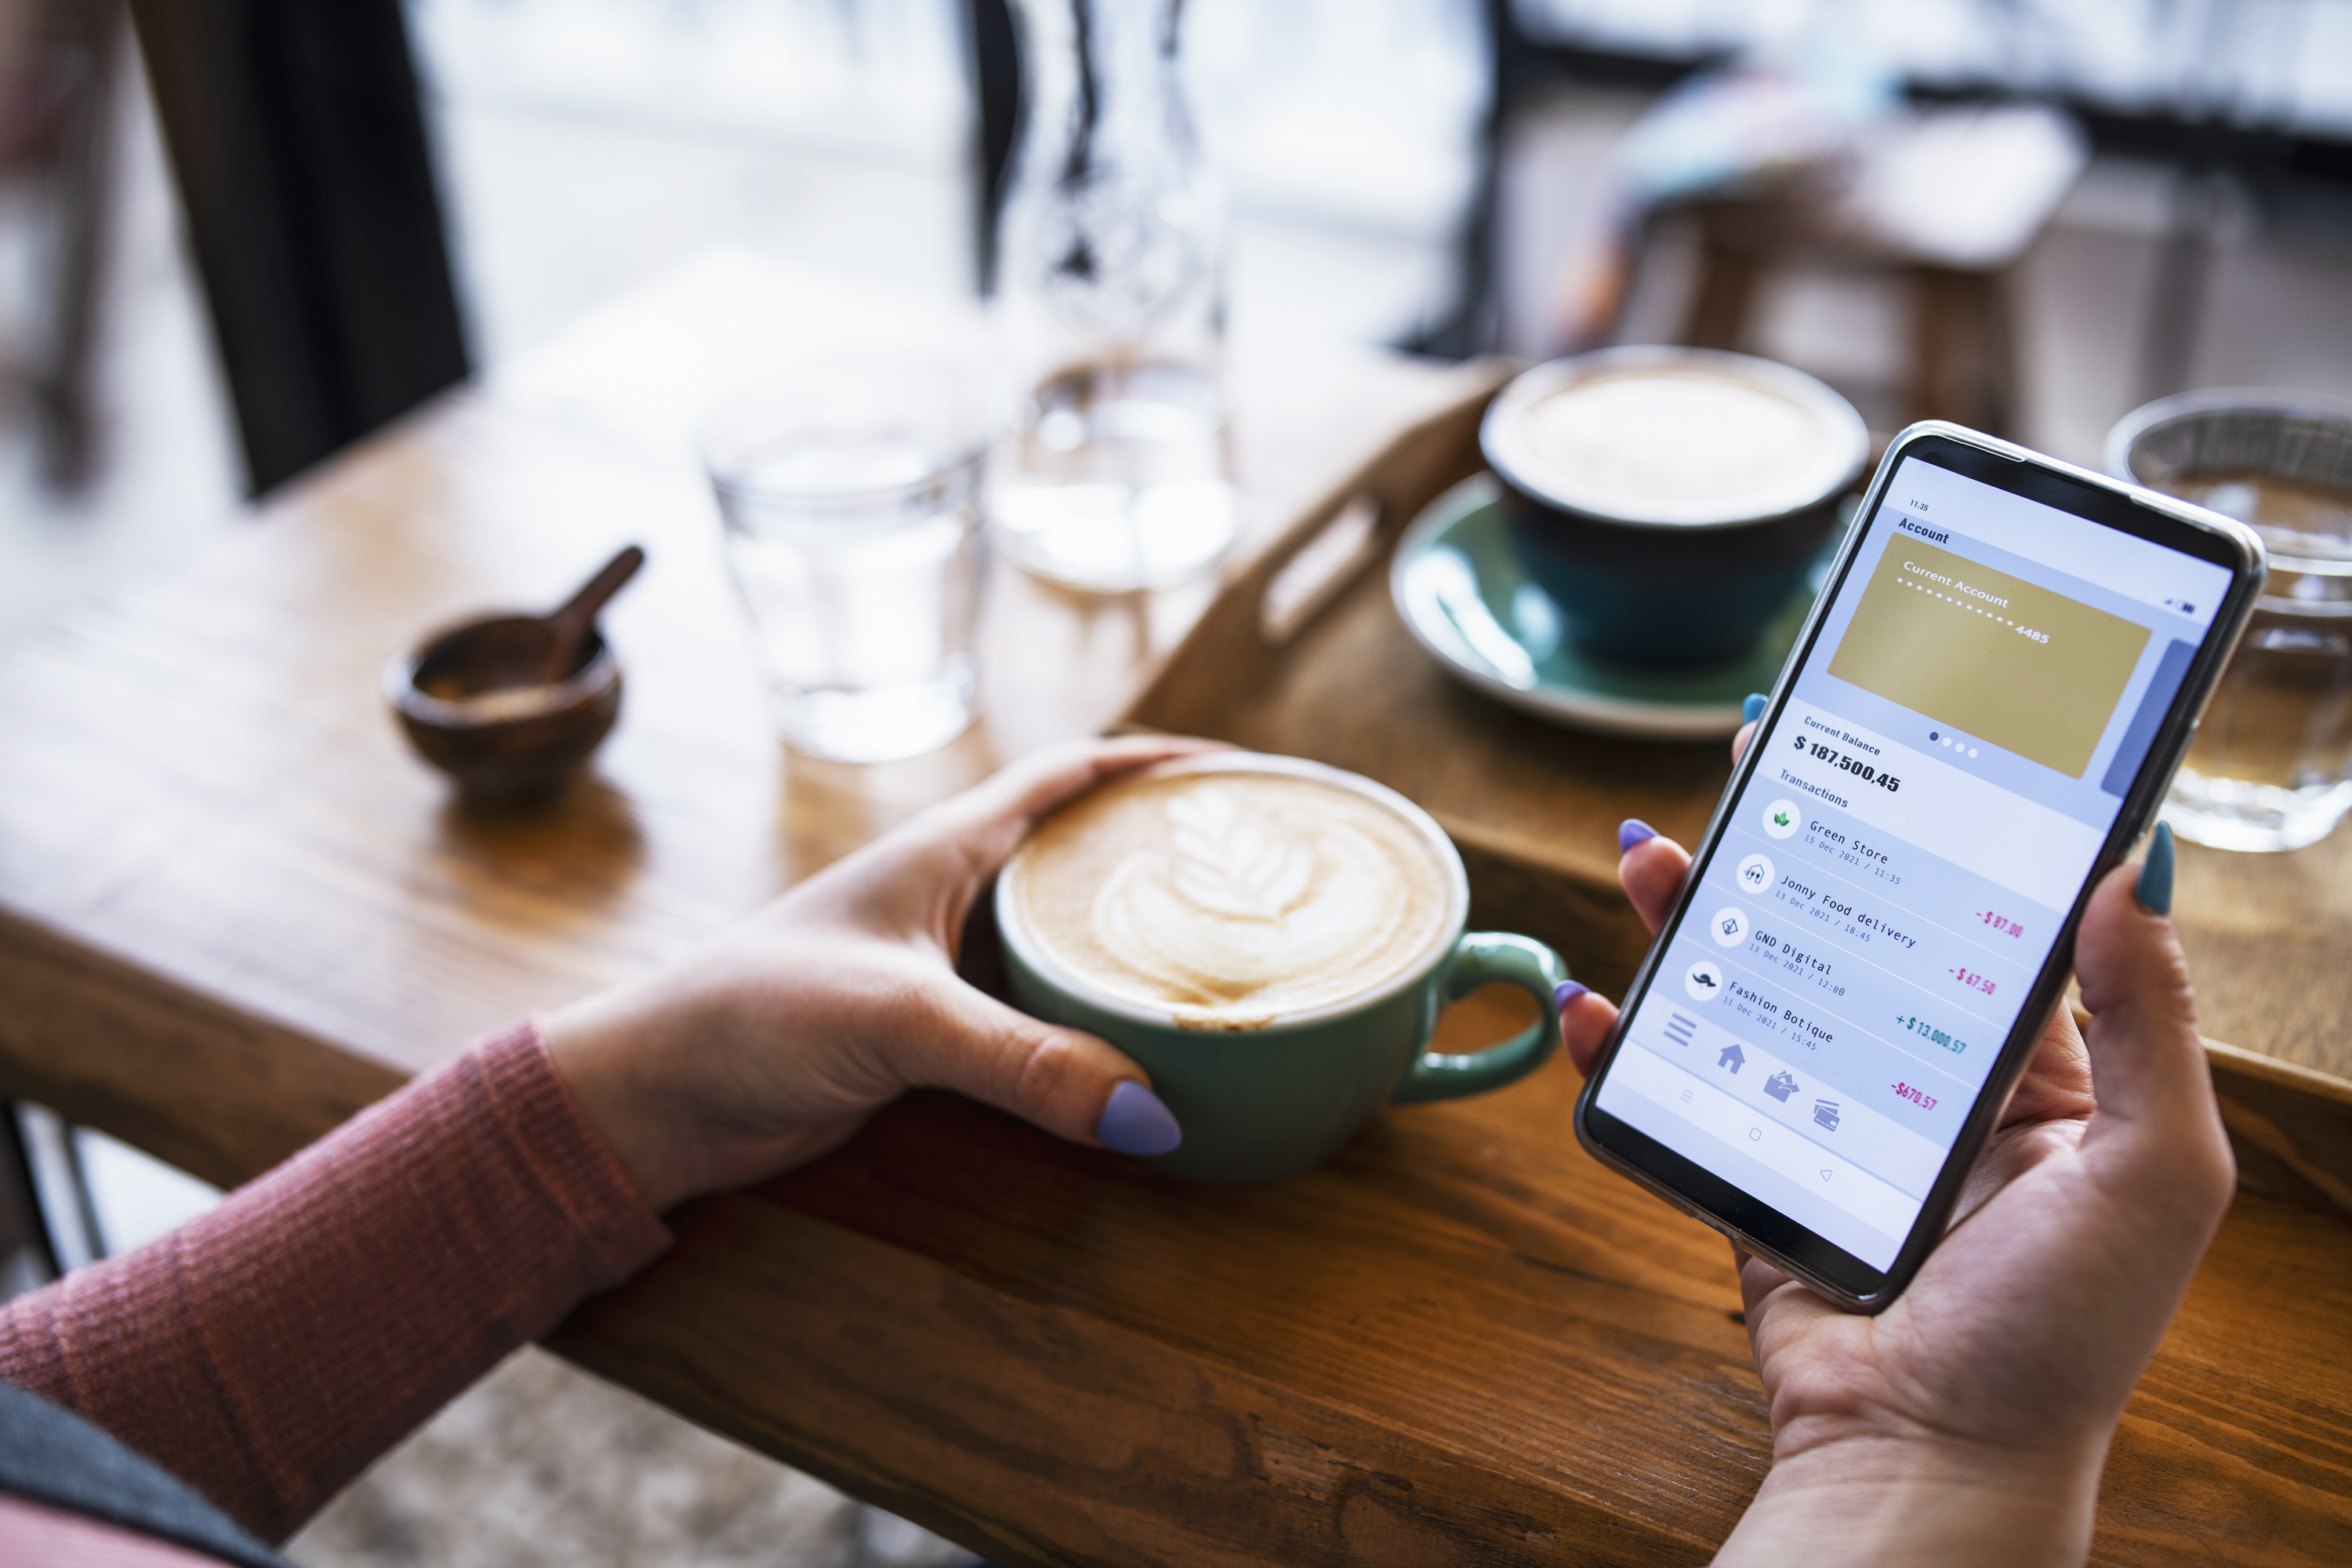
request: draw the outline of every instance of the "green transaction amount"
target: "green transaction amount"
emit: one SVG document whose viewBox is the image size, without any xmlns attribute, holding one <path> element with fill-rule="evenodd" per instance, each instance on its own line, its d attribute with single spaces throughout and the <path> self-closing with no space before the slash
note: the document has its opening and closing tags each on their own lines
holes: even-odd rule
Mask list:
<svg viewBox="0 0 2352 1568">
<path fill-rule="evenodd" d="M 1916 1034 L 1934 1044 L 1956 1054 L 1963 1053 L 1968 1047 L 1968 1042 L 1958 1038 L 1946 1030 L 1937 1027 L 1916 1016 L 1903 1016 L 1896 1018 L 1898 1026 Z"/>
</svg>

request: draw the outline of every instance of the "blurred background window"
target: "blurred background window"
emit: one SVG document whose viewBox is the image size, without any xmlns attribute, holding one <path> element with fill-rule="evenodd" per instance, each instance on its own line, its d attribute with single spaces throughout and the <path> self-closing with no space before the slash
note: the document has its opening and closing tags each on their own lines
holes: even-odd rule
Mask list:
<svg viewBox="0 0 2352 1568">
<path fill-rule="evenodd" d="M 1499 46 L 1487 300 L 1465 301 L 1465 343 L 1538 356 L 1596 342 L 1681 341 L 1741 347 L 1802 365 L 1840 386 L 1882 430 L 1929 411 L 1983 426 L 2095 467 L 2105 430 L 2133 405 L 2191 385 L 2262 384 L 2343 393 L 2352 386 L 2352 3 L 2316 0 L 1493 0 Z M 1778 142 L 1787 164 L 1704 170 L 1710 132 L 1733 151 Z"/>
<path fill-rule="evenodd" d="M 835 266 L 945 292 L 970 288 L 967 177 L 972 111 L 954 0 L 414 0 L 409 8 L 478 362 L 490 367 L 635 283 L 713 244 L 742 244 L 793 261 Z"/>
<path fill-rule="evenodd" d="M 975 289 L 973 106 L 968 0 L 410 0 L 414 37 L 428 88 L 479 360 L 489 366 L 630 283 L 713 243 L 739 243 L 788 261 L 836 266 L 947 292 Z M 1183 9 L 1183 58 L 1203 138 L 1232 188 L 1237 220 L 1233 302 L 1236 331 L 1296 331 L 1380 342 L 1408 338 L 1447 308 L 1457 287 L 1456 237 L 1474 187 L 1490 77 L 1485 26 L 1476 7 L 1442 0 L 1190 0 Z"/>
<path fill-rule="evenodd" d="M 2352 8 L 2339 0 L 1839 0 L 1824 6 L 1792 0 L 1509 0 L 1518 26 L 1537 42 L 1684 62 L 1755 53 L 1825 22 L 1847 33 L 1856 45 L 1917 85 L 2061 96 L 2114 110 L 2347 134 L 2352 130 Z"/>
</svg>

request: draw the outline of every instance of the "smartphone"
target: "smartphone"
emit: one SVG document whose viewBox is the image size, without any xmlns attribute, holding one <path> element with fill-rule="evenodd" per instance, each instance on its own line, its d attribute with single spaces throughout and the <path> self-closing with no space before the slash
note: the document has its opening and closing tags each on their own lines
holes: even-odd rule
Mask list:
<svg viewBox="0 0 2352 1568">
<path fill-rule="evenodd" d="M 1874 476 L 1806 623 L 1575 1110 L 1577 1137 L 1594 1155 L 1842 1304 L 1875 1312 L 1897 1298 L 1943 1232 L 1958 1192 L 2063 992 L 2086 896 L 2150 822 L 2266 575 L 2261 542 L 2241 523 L 1957 426 L 1930 421 L 1897 437 Z"/>
</svg>

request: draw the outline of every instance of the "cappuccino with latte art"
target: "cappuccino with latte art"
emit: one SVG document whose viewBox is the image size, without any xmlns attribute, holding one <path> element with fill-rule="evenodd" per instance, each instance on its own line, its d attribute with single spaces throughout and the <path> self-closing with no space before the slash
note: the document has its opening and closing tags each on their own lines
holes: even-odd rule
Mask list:
<svg viewBox="0 0 2352 1568">
<path fill-rule="evenodd" d="M 1010 900 L 1043 956 L 1096 989 L 1199 1023 L 1232 1027 L 1344 1004 L 1403 978 L 1450 938 L 1459 919 L 1449 868 L 1425 830 L 1366 795 L 1316 778 L 1283 773 L 1208 770 L 1156 773 L 1113 783 L 1053 816 L 1030 837 L 1006 870 Z"/>
<path fill-rule="evenodd" d="M 1221 1183 L 1278 1180 L 1326 1159 L 1385 1104 L 1454 1098 L 1503 1087 L 1539 1067 L 1559 1043 L 1557 991 L 1568 969 L 1543 943 L 1507 932 L 1465 932 L 1469 890 L 1460 857 L 1437 824 L 1408 800 L 1373 781 L 1301 759 L 1226 752 L 1192 756 L 1115 778 L 1040 822 L 1008 862 L 994 894 L 1010 997 L 1034 1017 L 1097 1034 L 1134 1059 L 1181 1129 L 1181 1145 L 1151 1163 L 1168 1173 Z M 1536 1023 L 1484 1050 L 1432 1050 L 1433 1028 L 1444 1004 L 1492 982 L 1522 988 L 1537 1006 Z"/>
</svg>

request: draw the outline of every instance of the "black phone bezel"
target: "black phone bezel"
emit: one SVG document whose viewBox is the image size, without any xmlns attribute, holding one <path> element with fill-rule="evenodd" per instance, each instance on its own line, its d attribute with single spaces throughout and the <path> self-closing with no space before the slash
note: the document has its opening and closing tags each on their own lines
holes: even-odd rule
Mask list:
<svg viewBox="0 0 2352 1568">
<path fill-rule="evenodd" d="M 1786 705 L 1794 673 L 1812 656 L 1832 605 L 1844 592 L 1858 552 L 1879 516 L 1890 479 L 1905 460 L 1915 458 L 2222 567 L 2232 574 L 2231 586 L 2119 805 L 2116 816 L 1920 1212 L 1894 1260 L 1881 1271 L 1738 1187 L 1598 1108 L 1593 1100 L 1622 1046 L 1623 1027 L 1654 982 L 1659 963 L 1696 900 L 1698 884 L 1759 762 L 1752 745 L 1739 759 L 1693 853 L 1692 870 L 1626 992 L 1622 1011 L 1575 1105 L 1573 1123 L 1578 1142 L 1597 1158 L 1840 1303 L 1864 1312 L 1881 1311 L 1899 1296 L 1942 1235 L 1962 1186 L 2062 995 L 2073 969 L 2074 942 L 2090 893 L 2151 821 L 2223 667 L 2243 629 L 2266 575 L 2263 551 L 2251 530 L 2223 517 L 1941 421 L 1909 426 L 1892 442 L 1866 489 L 1855 519 L 1759 721 L 1760 733 Z"/>
</svg>

